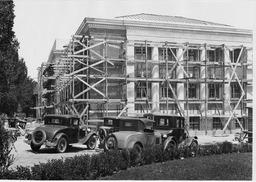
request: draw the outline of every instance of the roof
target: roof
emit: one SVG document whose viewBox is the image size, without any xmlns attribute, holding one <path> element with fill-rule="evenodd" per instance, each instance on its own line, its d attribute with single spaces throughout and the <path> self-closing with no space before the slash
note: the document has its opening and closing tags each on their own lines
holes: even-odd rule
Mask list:
<svg viewBox="0 0 256 182">
<path fill-rule="evenodd" d="M 154 120 L 146 119 L 148 118 L 134 117 L 123 117 L 111 116 L 107 116 L 103 118 L 112 119 L 127 120 L 139 120 L 145 123 L 152 122 L 156 122 Z"/>
<path fill-rule="evenodd" d="M 183 116 L 175 115 L 168 114 L 162 113 L 147 113 L 142 116 L 149 116 L 153 115 L 154 116 L 159 116 L 170 117 L 174 117 L 185 118 Z"/>
<path fill-rule="evenodd" d="M 158 15 L 154 14 L 140 13 L 142 14 L 138 14 L 122 16 L 115 17 L 116 19 L 129 20 L 140 21 L 157 22 L 161 22 L 179 24 L 192 24 L 197 25 L 212 26 L 231 27 L 233 26 L 223 24 L 200 20 L 188 18 L 183 17 L 179 16 L 160 15 Z"/>
<path fill-rule="evenodd" d="M 45 117 L 53 117 L 66 118 L 79 118 L 77 116 L 73 115 L 68 115 L 54 114 L 47 114 L 49 115 L 45 115 Z"/>
</svg>

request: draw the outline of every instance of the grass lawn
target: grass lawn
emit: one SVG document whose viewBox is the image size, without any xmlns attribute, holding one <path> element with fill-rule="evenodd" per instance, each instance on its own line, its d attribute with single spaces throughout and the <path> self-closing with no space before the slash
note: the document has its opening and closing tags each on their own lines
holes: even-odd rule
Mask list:
<svg viewBox="0 0 256 182">
<path fill-rule="evenodd" d="M 159 163 L 137 167 L 131 168 L 127 170 L 121 171 L 117 173 L 112 176 L 105 177 L 99 179 L 106 180 L 252 180 L 252 153 L 235 153 L 231 154 L 227 154 L 206 156 L 191 158 L 180 160 L 176 160 L 168 161 L 163 163 Z"/>
</svg>

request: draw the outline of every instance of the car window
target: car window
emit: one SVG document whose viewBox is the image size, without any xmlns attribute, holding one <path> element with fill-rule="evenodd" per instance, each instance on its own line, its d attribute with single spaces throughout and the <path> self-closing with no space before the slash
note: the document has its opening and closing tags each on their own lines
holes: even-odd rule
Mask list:
<svg viewBox="0 0 256 182">
<path fill-rule="evenodd" d="M 63 123 L 63 119 L 61 118 L 45 118 L 45 124 L 56 125 L 62 125 Z"/>
<path fill-rule="evenodd" d="M 120 131 L 137 131 L 138 125 L 139 124 L 135 121 L 123 121 L 122 120 L 121 125 Z"/>
<path fill-rule="evenodd" d="M 72 119 L 72 122 L 73 126 L 78 126 L 78 122 L 79 124 L 78 119 Z"/>
<path fill-rule="evenodd" d="M 113 125 L 113 119 L 106 119 L 105 122 L 106 125 L 111 126 Z"/>
</svg>

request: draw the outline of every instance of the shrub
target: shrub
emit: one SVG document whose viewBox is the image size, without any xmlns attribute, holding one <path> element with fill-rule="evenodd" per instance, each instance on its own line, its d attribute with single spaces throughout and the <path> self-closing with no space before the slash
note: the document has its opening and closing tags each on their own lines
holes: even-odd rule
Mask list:
<svg viewBox="0 0 256 182">
<path fill-rule="evenodd" d="M 150 164 L 156 162 L 163 162 L 169 160 L 191 157 L 192 152 L 196 153 L 197 156 L 201 156 L 237 152 L 252 152 L 252 145 L 244 143 L 242 143 L 239 145 L 233 145 L 229 142 L 224 142 L 213 145 L 209 145 L 199 146 L 197 149 L 183 146 L 177 148 L 169 153 L 163 150 L 163 146 L 161 145 L 155 146 L 148 149 L 144 150 L 142 156 L 138 159 L 137 153 L 134 149 L 126 150 L 114 150 L 106 152 L 91 156 L 87 154 L 71 158 L 61 159 L 56 159 L 50 160 L 46 163 L 42 163 L 35 165 L 31 168 L 19 166 L 14 170 L 7 170 L 3 173 L 1 173 L 4 179 L 11 179 L 34 180 L 93 180 L 106 176 L 114 174 L 117 171 L 124 170 L 128 168 L 133 166 L 144 165 Z"/>
<path fill-rule="evenodd" d="M 12 164 L 14 161 L 14 155 L 10 154 L 13 148 L 13 145 L 14 141 L 12 140 L 12 136 L 10 132 L 9 132 L 4 128 L 4 124 L 1 119 L 0 122 L 0 178 L 3 178 L 3 176 L 6 172 L 7 174 L 8 169 Z"/>
</svg>

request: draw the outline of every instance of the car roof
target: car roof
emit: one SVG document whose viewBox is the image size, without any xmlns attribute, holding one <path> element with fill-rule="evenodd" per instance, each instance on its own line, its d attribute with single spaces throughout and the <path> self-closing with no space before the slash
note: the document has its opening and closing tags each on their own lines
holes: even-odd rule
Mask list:
<svg viewBox="0 0 256 182">
<path fill-rule="evenodd" d="M 77 118 L 78 120 L 78 117 L 74 115 L 67 115 L 53 114 L 49 114 L 45 116 L 44 115 L 44 119 L 46 117 L 52 117 L 65 118 Z"/>
<path fill-rule="evenodd" d="M 123 117 L 111 116 L 107 116 L 103 118 L 109 119 L 113 119 L 128 120 L 136 120 L 134 119 L 139 120 L 145 123 L 145 124 L 149 122 L 154 122 L 156 121 L 152 120 L 146 118 L 134 117 Z"/>
<path fill-rule="evenodd" d="M 162 113 L 147 113 L 142 116 L 151 116 L 149 115 L 158 116 L 170 117 L 174 117 L 185 118 L 182 116 L 174 115 Z"/>
</svg>

